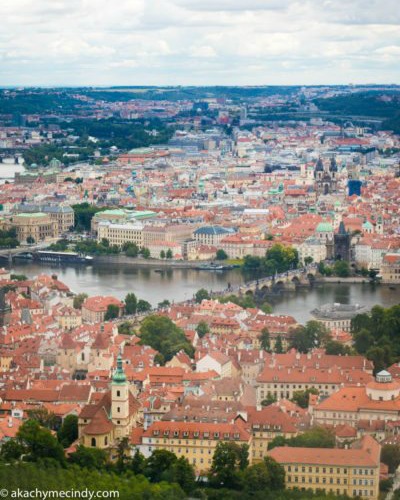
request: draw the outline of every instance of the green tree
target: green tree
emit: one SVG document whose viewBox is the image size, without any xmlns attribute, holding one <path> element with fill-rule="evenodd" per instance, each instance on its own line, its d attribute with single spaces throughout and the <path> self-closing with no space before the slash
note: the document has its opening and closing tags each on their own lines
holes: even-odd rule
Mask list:
<svg viewBox="0 0 400 500">
<path fill-rule="evenodd" d="M 207 290 L 203 288 L 202 288 L 198 290 L 195 295 L 195 300 L 197 303 L 201 303 L 204 300 L 209 300 L 210 298 L 210 296 Z"/>
<path fill-rule="evenodd" d="M 378 273 L 379 272 L 374 269 L 370 269 L 368 273 L 368 275 L 371 281 L 374 282 L 377 280 Z"/>
<path fill-rule="evenodd" d="M 372 344 L 373 346 L 374 340 L 372 334 L 365 328 L 364 328 L 354 333 L 354 346 L 358 353 L 363 354 L 365 354 L 370 347 Z"/>
<path fill-rule="evenodd" d="M 145 462 L 144 471 L 144 475 L 152 482 L 159 482 L 164 479 L 164 475 L 171 467 L 177 459 L 176 455 L 170 451 L 163 449 L 158 449 L 153 451 L 149 458 Z"/>
<path fill-rule="evenodd" d="M 120 473 L 124 472 L 127 468 L 129 459 L 130 446 L 129 439 L 126 435 L 125 437 L 119 439 L 117 443 L 116 454 L 116 464 L 115 462 L 116 470 Z"/>
<path fill-rule="evenodd" d="M 74 210 L 75 220 L 75 229 L 78 231 L 91 231 L 91 221 L 94 215 L 101 210 L 100 208 L 90 205 L 86 202 L 80 204 L 72 205 L 72 209 Z"/>
<path fill-rule="evenodd" d="M 161 250 L 160 253 L 160 257 L 161 259 L 165 259 L 166 255 L 164 250 Z"/>
<path fill-rule="evenodd" d="M 128 321 L 124 321 L 118 325 L 118 333 L 122 335 L 133 335 L 135 332 L 132 323 Z"/>
<path fill-rule="evenodd" d="M 137 309 L 137 298 L 135 294 L 133 293 L 128 293 L 125 298 L 125 313 L 129 315 L 135 314 Z"/>
<path fill-rule="evenodd" d="M 26 275 L 22 274 L 12 274 L 14 273 L 10 274 L 10 279 L 16 281 L 24 281 L 28 280 L 28 277 Z"/>
<path fill-rule="evenodd" d="M 302 408 L 308 408 L 309 404 L 309 396 L 310 394 L 319 395 L 319 391 L 314 388 L 310 388 L 303 391 L 294 391 L 292 399 L 292 401 Z"/>
<path fill-rule="evenodd" d="M 326 354 L 333 355 L 351 355 L 353 351 L 350 347 L 343 344 L 337 341 L 330 339 L 325 344 L 325 348 Z"/>
<path fill-rule="evenodd" d="M 158 303 L 158 308 L 166 308 L 170 306 L 170 301 L 168 299 L 164 299 L 164 300 Z"/>
<path fill-rule="evenodd" d="M 193 356 L 194 352 L 193 346 L 188 341 L 183 331 L 179 328 L 168 318 L 164 316 L 152 315 L 147 317 L 141 322 L 140 333 L 140 344 L 149 345 L 154 349 L 161 353 L 166 361 L 170 360 L 174 355 L 182 349 L 191 357 Z"/>
<path fill-rule="evenodd" d="M 260 344 L 262 349 L 268 352 L 270 351 L 270 336 L 269 331 L 267 327 L 264 327 L 261 332 L 260 337 L 259 335 Z"/>
<path fill-rule="evenodd" d="M 282 354 L 284 352 L 283 347 L 282 339 L 280 335 L 278 335 L 275 342 L 274 348 L 274 352 L 278 354 Z"/>
<path fill-rule="evenodd" d="M 148 248 L 144 247 L 145 248 L 142 248 L 140 252 L 144 259 L 149 259 L 150 257 L 150 250 Z"/>
<path fill-rule="evenodd" d="M 325 326 L 321 323 L 314 320 L 312 320 L 307 322 L 305 326 L 300 326 L 296 328 L 292 336 L 291 341 L 291 347 L 303 353 L 307 353 L 309 351 L 314 348 L 323 346 L 329 339 L 329 332 Z"/>
<path fill-rule="evenodd" d="M 78 417 L 75 415 L 67 415 L 64 420 L 62 425 L 57 434 L 59 440 L 63 446 L 65 448 L 69 447 L 73 442 L 77 440 L 78 436 Z"/>
<path fill-rule="evenodd" d="M 245 444 L 241 446 L 234 442 L 218 442 L 213 455 L 212 464 L 208 476 L 211 486 L 219 488 L 240 489 L 242 485 L 242 479 L 241 472 L 248 466 L 248 448 Z"/>
<path fill-rule="evenodd" d="M 313 257 L 309 256 L 308 256 L 304 258 L 304 263 L 306 266 L 310 265 L 313 261 Z"/>
<path fill-rule="evenodd" d="M 266 398 L 261 401 L 261 406 L 265 407 L 269 406 L 277 401 L 277 399 L 275 395 L 268 393 L 270 394 L 267 394 Z"/>
<path fill-rule="evenodd" d="M 0 449 L 0 457 L 7 462 L 10 462 L 15 460 L 19 460 L 24 453 L 25 452 L 25 448 L 18 440 L 14 439 L 9 440 L 4 442 Z"/>
<path fill-rule="evenodd" d="M 79 445 L 74 453 L 69 455 L 69 462 L 73 464 L 79 465 L 81 467 L 91 469 L 97 469 L 101 470 L 104 469 L 107 463 L 107 454 L 105 450 L 98 448 L 90 448 Z"/>
<path fill-rule="evenodd" d="M 119 311 L 120 311 L 118 306 L 114 304 L 109 304 L 107 307 L 106 313 L 104 318 L 106 322 L 107 321 L 112 320 L 118 317 L 119 315 Z"/>
<path fill-rule="evenodd" d="M 201 338 L 205 336 L 210 330 L 209 325 L 204 321 L 200 321 L 197 326 L 196 329 L 196 331 L 199 337 Z"/>
<path fill-rule="evenodd" d="M 130 466 L 132 470 L 135 475 L 142 474 L 143 474 L 145 466 L 145 458 L 143 454 L 142 454 L 137 448 L 134 455 L 132 458 Z"/>
<path fill-rule="evenodd" d="M 73 307 L 76 309 L 81 309 L 84 302 L 88 297 L 89 296 L 85 293 L 80 293 L 76 295 L 75 295 L 73 299 Z"/>
<path fill-rule="evenodd" d="M 218 249 L 216 253 L 216 259 L 219 260 L 224 260 L 228 259 L 228 256 L 226 252 L 222 249 Z"/>
<path fill-rule="evenodd" d="M 283 490 L 285 486 L 285 472 L 283 467 L 270 457 L 265 457 L 262 462 L 250 466 L 243 472 L 243 483 L 244 489 L 250 493 L 257 492 L 263 492 L 273 490 Z"/>
<path fill-rule="evenodd" d="M 381 455 L 381 462 L 385 463 L 389 468 L 389 473 L 393 474 L 397 469 L 400 464 L 400 446 L 393 444 L 386 444 L 382 446 Z"/>
<path fill-rule="evenodd" d="M 196 477 L 195 472 L 193 468 L 185 457 L 180 457 L 173 462 L 169 470 L 165 475 L 168 482 L 175 483 L 179 484 L 182 489 L 187 493 L 191 492 L 195 489 L 196 481 Z"/>
<path fill-rule="evenodd" d="M 171 259 L 173 258 L 173 254 L 171 249 L 169 248 L 166 253 L 166 257 L 167 259 Z"/>
<path fill-rule="evenodd" d="M 137 304 L 137 313 L 144 313 L 150 311 L 152 308 L 151 304 L 148 301 L 141 299 L 140 298 Z"/>
<path fill-rule="evenodd" d="M 261 304 L 260 309 L 266 314 L 271 314 L 273 311 L 272 305 L 267 302 L 263 302 L 265 303 Z"/>
<path fill-rule="evenodd" d="M 315 427 L 297 436 L 290 438 L 284 438 L 283 436 L 279 436 L 273 439 L 269 444 L 268 449 L 272 449 L 278 446 L 300 447 L 315 448 L 334 448 L 335 444 L 335 434 L 331 429 L 327 429 L 323 427 Z"/>
<path fill-rule="evenodd" d="M 58 421 L 57 417 L 53 412 L 49 412 L 46 408 L 42 407 L 41 408 L 37 408 L 27 411 L 28 416 L 29 418 L 38 422 L 40 426 L 45 427 L 51 430 L 53 430 L 57 427 Z"/>
<path fill-rule="evenodd" d="M 35 461 L 46 458 L 50 458 L 62 464 L 65 463 L 64 451 L 62 446 L 52 434 L 50 430 L 43 427 L 35 420 L 26 420 L 20 427 L 17 433 L 17 440 L 25 449 L 27 454 L 32 461 Z"/>
<path fill-rule="evenodd" d="M 130 257 L 135 258 L 139 255 L 139 249 L 137 245 L 133 243 L 131 243 L 127 246 L 123 247 L 123 251 L 124 251 L 126 256 Z"/>
<path fill-rule="evenodd" d="M 28 244 L 34 244 L 35 242 L 34 236 L 33 238 L 30 234 L 30 236 L 28 236 L 26 240 Z"/>
<path fill-rule="evenodd" d="M 350 276 L 350 267 L 348 261 L 339 260 L 335 262 L 334 267 L 334 274 L 339 277 L 345 278 Z"/>
</svg>

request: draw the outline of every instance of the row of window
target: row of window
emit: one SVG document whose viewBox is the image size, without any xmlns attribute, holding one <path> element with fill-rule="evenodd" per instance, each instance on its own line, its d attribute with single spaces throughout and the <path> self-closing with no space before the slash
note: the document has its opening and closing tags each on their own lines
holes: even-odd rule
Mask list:
<svg viewBox="0 0 400 500">
<path fill-rule="evenodd" d="M 287 465 L 287 471 L 290 472 L 294 471 L 295 472 L 300 472 L 306 473 L 304 472 L 313 473 L 311 472 L 320 473 L 327 473 L 329 469 L 329 474 L 332 474 L 336 472 L 336 474 L 347 474 L 348 470 L 347 468 L 342 468 L 338 467 L 336 468 L 332 467 L 306 466 L 301 466 L 295 465 L 295 466 Z M 353 475 L 374 475 L 374 469 L 363 469 L 353 469 L 352 471 Z"/>
<path fill-rule="evenodd" d="M 336 481 L 331 476 L 330 478 L 324 477 L 320 478 L 319 476 L 316 477 L 308 476 L 308 483 L 325 484 L 342 484 L 347 485 L 347 479 L 345 478 L 343 479 L 343 483 L 341 482 L 341 478 L 337 478 Z M 293 476 L 287 476 L 287 480 L 290 484 L 290 482 L 297 483 L 306 483 L 306 476 Z"/>
</svg>

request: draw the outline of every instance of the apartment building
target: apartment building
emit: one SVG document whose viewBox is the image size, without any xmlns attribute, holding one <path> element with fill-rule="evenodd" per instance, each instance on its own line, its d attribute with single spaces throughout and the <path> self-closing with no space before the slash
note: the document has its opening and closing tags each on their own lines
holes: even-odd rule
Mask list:
<svg viewBox="0 0 400 500">
<path fill-rule="evenodd" d="M 100 242 L 104 237 L 109 241 L 110 245 L 115 245 L 122 247 L 124 243 L 130 242 L 131 243 L 135 243 L 139 248 L 143 247 L 143 232 L 144 226 L 140 222 L 128 223 L 112 223 L 107 221 L 103 221 L 97 224 L 97 241 Z"/>
<path fill-rule="evenodd" d="M 359 442 L 354 443 L 354 447 L 347 449 L 299 448 L 287 447 L 277 447 L 270 451 L 269 456 L 284 466 L 286 487 L 290 489 L 296 488 L 301 490 L 312 489 L 313 491 L 322 490 L 327 493 L 377 500 L 379 495 L 379 478 L 381 445 L 370 436 L 364 436 Z"/>
<path fill-rule="evenodd" d="M 208 423 L 172 421 L 159 421 L 152 424 L 142 435 L 140 450 L 147 458 L 154 450 L 161 449 L 166 449 L 174 453 L 178 457 L 183 457 L 187 458 L 190 464 L 193 465 L 197 473 L 204 473 L 211 467 L 213 455 L 218 442 L 234 442 L 239 445 L 246 444 L 251 447 L 252 437 L 250 432 L 244 428 L 241 422 L 229 423 Z"/>
<path fill-rule="evenodd" d="M 317 389 L 321 395 L 329 396 L 338 390 L 342 385 L 348 385 L 365 384 L 373 380 L 372 375 L 361 370 L 344 370 L 338 367 L 334 366 L 330 368 L 294 367 L 274 367 L 266 366 L 258 377 L 256 384 L 257 404 L 261 404 L 261 402 L 269 396 L 273 396 L 277 399 L 292 399 L 295 391 L 302 391 L 312 388 Z"/>
<path fill-rule="evenodd" d="M 332 425 L 349 424 L 356 425 L 358 421 L 362 420 L 366 421 L 383 420 L 399 420 L 400 416 L 400 384 L 397 380 L 393 380 L 391 374 L 384 370 L 376 374 L 376 379 L 360 386 L 356 386 L 342 387 L 336 392 L 329 397 L 318 403 L 312 409 L 312 417 L 314 423 Z"/>
<path fill-rule="evenodd" d="M 392 284 L 400 283 L 400 253 L 387 253 L 383 258 L 380 275 L 381 273 L 382 282 Z"/>
<path fill-rule="evenodd" d="M 114 297 L 110 296 L 94 296 L 86 299 L 82 306 L 82 318 L 83 322 L 90 323 L 99 323 L 104 321 L 107 310 L 109 305 L 114 305 L 118 307 L 119 311 L 119 317 L 123 312 L 124 304 L 119 300 Z"/>
</svg>

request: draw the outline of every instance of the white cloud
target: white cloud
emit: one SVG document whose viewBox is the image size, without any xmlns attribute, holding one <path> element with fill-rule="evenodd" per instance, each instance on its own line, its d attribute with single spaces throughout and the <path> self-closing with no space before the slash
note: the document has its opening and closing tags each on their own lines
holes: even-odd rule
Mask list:
<svg viewBox="0 0 400 500">
<path fill-rule="evenodd" d="M 400 52 L 400 11 L 397 7 L 397 0 L 355 0 L 344 2 L 334 0 L 176 0 L 64 0 L 1 0 L 0 5 L 2 28 L 0 35 L 0 84 L 46 85 L 149 84 L 296 84 L 384 81 L 400 81 L 400 67 L 397 63 Z"/>
</svg>

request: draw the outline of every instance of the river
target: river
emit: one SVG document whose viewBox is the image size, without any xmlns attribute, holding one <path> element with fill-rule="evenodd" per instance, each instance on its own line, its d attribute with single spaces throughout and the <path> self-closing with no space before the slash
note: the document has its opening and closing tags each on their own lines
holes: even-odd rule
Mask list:
<svg viewBox="0 0 400 500">
<path fill-rule="evenodd" d="M 77 266 L 64 266 L 60 267 L 20 260 L 13 264 L 13 271 L 32 277 L 42 273 L 47 274 L 55 274 L 76 293 L 84 292 L 90 295 L 113 295 L 119 298 L 124 298 L 127 293 L 134 292 L 138 297 L 149 301 L 153 306 L 165 299 L 172 301 L 190 300 L 198 289 L 203 288 L 214 291 L 225 289 L 229 283 L 233 286 L 241 284 L 244 279 L 239 269 L 222 272 L 199 271 L 191 269 L 169 269 L 159 273 L 155 272 L 154 268 L 139 268 L 131 266 L 121 265 L 113 267 L 109 265 Z M 394 290 L 382 285 L 374 286 L 367 284 L 346 284 L 324 283 L 310 288 L 299 289 L 295 292 L 288 292 L 276 297 L 268 299 L 272 304 L 275 314 L 288 314 L 294 316 L 298 322 L 304 323 L 311 318 L 310 311 L 316 307 L 328 302 L 333 302 L 361 304 L 371 307 L 377 303 L 386 307 L 400 303 L 400 284 Z"/>
</svg>

